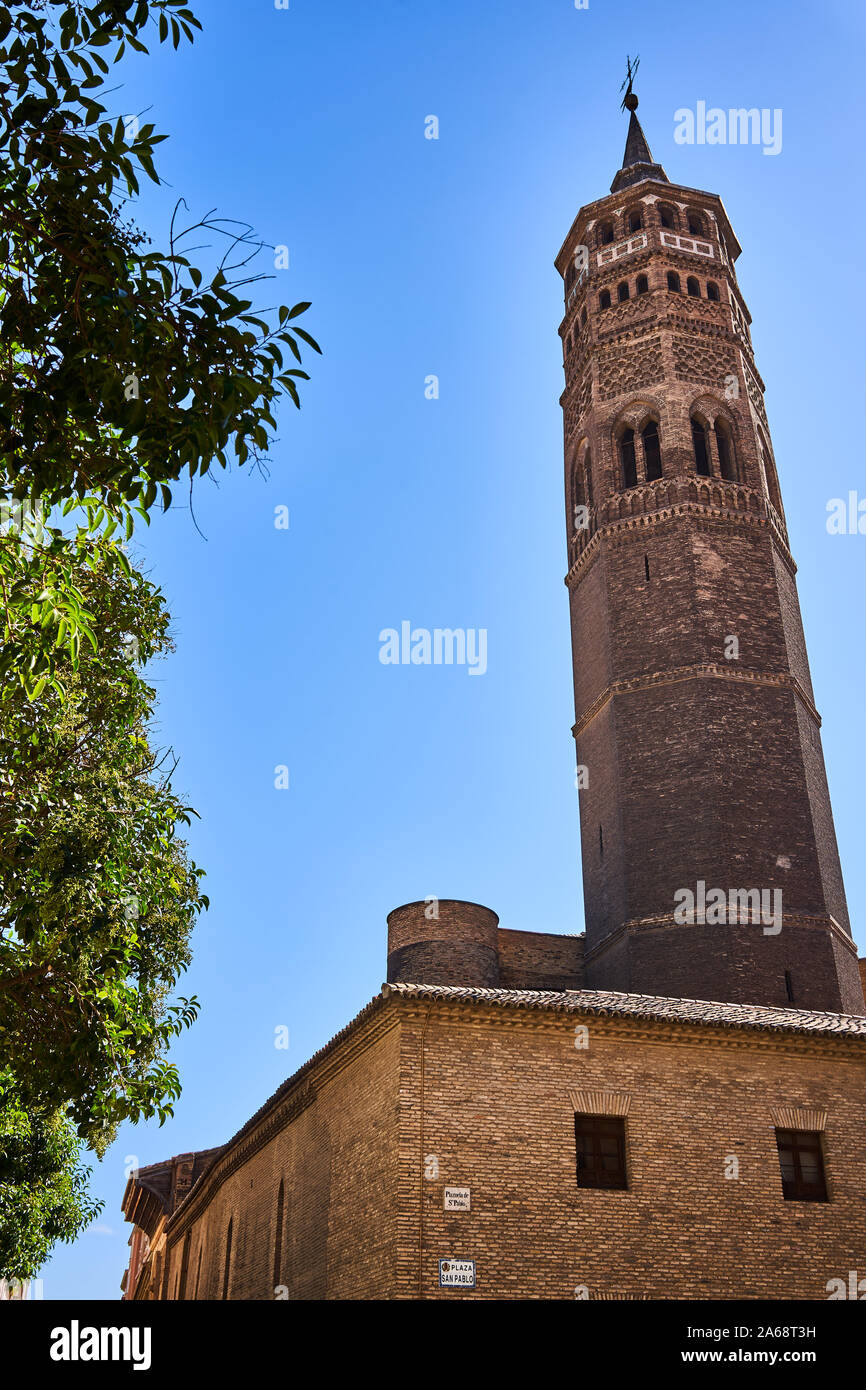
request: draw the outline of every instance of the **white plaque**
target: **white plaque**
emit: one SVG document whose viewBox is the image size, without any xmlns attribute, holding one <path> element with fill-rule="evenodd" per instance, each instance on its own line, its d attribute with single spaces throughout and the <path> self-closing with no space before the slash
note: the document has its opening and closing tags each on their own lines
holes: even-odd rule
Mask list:
<svg viewBox="0 0 866 1390">
<path fill-rule="evenodd" d="M 470 1189 L 466 1187 L 444 1187 L 444 1211 L 470 1211 Z"/>
<path fill-rule="evenodd" d="M 467 1260 L 441 1259 L 439 1263 L 439 1287 L 475 1288 L 475 1262 Z"/>
</svg>

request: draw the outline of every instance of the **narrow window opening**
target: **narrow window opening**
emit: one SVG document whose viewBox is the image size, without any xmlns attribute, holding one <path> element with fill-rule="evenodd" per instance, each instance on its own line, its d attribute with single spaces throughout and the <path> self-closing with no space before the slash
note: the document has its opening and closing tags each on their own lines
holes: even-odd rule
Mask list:
<svg viewBox="0 0 866 1390">
<path fill-rule="evenodd" d="M 687 278 L 687 291 L 690 296 L 700 298 L 700 286 L 696 277 L 691 276 Z"/>
<path fill-rule="evenodd" d="M 720 468 L 722 478 L 727 481 L 737 481 L 737 475 L 730 438 L 724 428 L 716 423 L 716 440 L 719 458 Z"/>
<path fill-rule="evenodd" d="M 591 510 L 593 503 L 592 468 L 590 449 L 588 449 L 585 455 L 584 466 L 585 484 L 585 488 L 587 504 Z"/>
<path fill-rule="evenodd" d="M 642 214 L 638 209 L 629 214 L 628 223 L 628 228 L 630 232 L 635 232 L 641 230 L 643 226 L 643 219 Z"/>
<path fill-rule="evenodd" d="M 650 566 L 648 556 L 646 553 L 644 558 L 645 562 L 645 576 L 647 583 L 650 579 Z"/>
<path fill-rule="evenodd" d="M 674 225 L 673 213 L 669 208 L 662 206 L 659 210 L 660 223 L 663 228 L 672 229 Z"/>
<path fill-rule="evenodd" d="M 786 970 L 784 976 L 785 980 L 786 994 L 788 1002 L 793 1003 L 794 1001 L 794 996 L 791 972 Z"/>
<path fill-rule="evenodd" d="M 630 294 L 628 282 L 622 282 L 618 285 L 617 290 L 618 300 L 621 302 L 628 300 L 630 296 Z"/>
<path fill-rule="evenodd" d="M 602 858 L 604 853 L 603 830 L 601 824 L 599 826 L 599 851 Z"/>
<path fill-rule="evenodd" d="M 646 275 L 638 275 L 636 282 L 636 291 L 639 296 L 648 292 L 648 279 Z"/>
<path fill-rule="evenodd" d="M 611 306 L 611 295 L 609 290 L 603 290 L 599 296 L 599 308 L 602 310 L 608 310 Z"/>
<path fill-rule="evenodd" d="M 620 451 L 623 481 L 624 488 L 629 488 L 637 485 L 637 476 L 634 434 L 633 429 L 628 429 L 623 432 L 620 441 Z"/>
<path fill-rule="evenodd" d="M 284 1183 L 281 1179 L 278 1191 L 274 1253 L 273 1282 L 275 1289 L 281 1282 L 282 1244 L 283 1228 L 284 1193 Z"/>
<path fill-rule="evenodd" d="M 699 215 L 692 213 L 688 213 L 688 228 L 691 235 L 704 236 L 704 227 L 703 222 Z"/>
<path fill-rule="evenodd" d="M 226 1237 L 224 1274 L 222 1300 L 228 1300 L 230 1280 L 230 1272 L 232 1245 L 233 1219 L 229 1219 Z"/>
<path fill-rule="evenodd" d="M 587 311 L 585 305 L 581 312 L 580 322 L 582 327 L 586 325 L 587 319 Z"/>
<path fill-rule="evenodd" d="M 718 302 L 720 299 L 720 294 L 718 285 L 714 282 L 710 281 L 707 284 L 707 296 L 709 300 Z"/>
<path fill-rule="evenodd" d="M 642 432 L 642 438 L 644 449 L 646 468 L 646 481 L 653 481 L 662 477 L 662 469 L 660 451 L 660 443 L 656 421 L 649 421 Z"/>
<path fill-rule="evenodd" d="M 679 292 L 681 291 L 680 277 L 676 272 L 670 271 L 667 274 L 667 286 L 670 291 Z"/>
<path fill-rule="evenodd" d="M 611 244 L 614 240 L 614 231 L 612 223 L 603 223 L 600 228 L 600 240 L 602 245 Z"/>
<path fill-rule="evenodd" d="M 703 476 L 711 476 L 709 453 L 705 427 L 699 421 L 692 419 L 692 437 L 696 472 Z"/>
</svg>

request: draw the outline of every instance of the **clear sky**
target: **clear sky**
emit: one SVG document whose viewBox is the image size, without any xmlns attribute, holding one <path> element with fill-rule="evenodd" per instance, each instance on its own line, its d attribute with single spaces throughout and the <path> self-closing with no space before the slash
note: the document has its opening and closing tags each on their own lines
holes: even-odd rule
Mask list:
<svg viewBox="0 0 866 1390">
<path fill-rule="evenodd" d="M 860 839 L 864 772 L 862 599 L 866 537 L 827 535 L 826 501 L 865 486 L 860 421 L 863 369 L 862 9 L 854 1 L 730 0 L 723 5 L 556 0 L 290 0 L 190 0 L 206 28 L 195 44 L 124 63 L 117 113 L 143 111 L 169 136 L 157 164 L 169 187 L 145 195 L 137 218 L 162 243 L 173 200 L 251 222 L 265 241 L 289 246 L 290 267 L 262 289 L 261 303 L 313 301 L 303 322 L 322 344 L 299 414 L 286 404 L 269 480 L 240 470 L 197 489 L 194 506 L 204 540 L 181 508 L 155 520 L 138 555 L 167 594 L 178 650 L 154 671 L 161 697 L 159 737 L 181 757 L 176 784 L 202 815 L 189 836 L 213 905 L 194 935 L 195 961 L 181 988 L 202 998 L 202 1018 L 174 1047 L 185 1089 L 172 1122 L 126 1127 L 93 1176 L 107 1207 L 97 1225 L 43 1269 L 44 1297 L 118 1298 L 129 1232 L 120 1211 L 126 1167 L 225 1142 L 278 1085 L 375 995 L 385 974 L 385 914 L 396 905 L 430 895 L 473 899 L 494 908 L 507 928 L 570 932 L 583 930 L 563 513 L 559 278 L 551 263 L 580 205 L 607 192 L 627 133 L 618 95 L 627 53 L 640 52 L 640 115 L 653 152 L 674 182 L 720 192 L 740 241 L 739 282 L 750 307 L 794 555 L 852 920 L 864 951 L 866 860 Z M 487 629 L 488 672 L 475 679 L 462 667 L 381 665 L 378 633 L 407 619 L 415 626 Z M 782 152 L 766 157 L 758 146 L 683 146 L 674 141 L 674 111 L 698 104 L 783 110 Z M 439 376 L 440 399 L 425 400 L 425 377 Z M 289 507 L 289 530 L 274 528 L 275 507 Z M 274 788 L 276 766 L 289 767 L 289 790 Z M 424 139 L 427 116 L 439 117 L 439 140 Z M 278 1026 L 289 1028 L 289 1051 L 274 1048 Z"/>
</svg>

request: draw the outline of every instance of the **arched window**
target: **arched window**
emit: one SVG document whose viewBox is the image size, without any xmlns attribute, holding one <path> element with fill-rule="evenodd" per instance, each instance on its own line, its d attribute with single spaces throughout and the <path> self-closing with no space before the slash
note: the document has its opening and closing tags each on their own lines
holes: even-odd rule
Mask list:
<svg viewBox="0 0 866 1390">
<path fill-rule="evenodd" d="M 641 295 L 647 293 L 649 288 L 648 283 L 648 279 L 646 275 L 638 275 L 636 282 L 636 291 L 638 295 Z"/>
<path fill-rule="evenodd" d="M 691 276 L 687 278 L 687 291 L 690 296 L 695 297 L 700 297 L 700 286 L 697 278 Z"/>
<path fill-rule="evenodd" d="M 634 431 L 629 428 L 622 433 L 619 446 L 624 488 L 629 488 L 637 485 L 637 474 L 634 435 Z"/>
<path fill-rule="evenodd" d="M 725 424 L 718 419 L 715 423 L 715 434 L 720 467 L 721 477 L 725 480 L 734 482 L 738 480 L 732 440 Z"/>
<path fill-rule="evenodd" d="M 581 311 L 580 322 L 583 328 L 586 324 L 587 320 L 587 311 L 585 305 Z"/>
<path fill-rule="evenodd" d="M 694 455 L 696 472 L 703 476 L 711 476 L 710 458 L 706 428 L 702 423 L 693 418 L 691 423 Z"/>
<path fill-rule="evenodd" d="M 675 224 L 673 210 L 669 207 L 665 205 L 659 205 L 659 215 L 660 223 L 663 228 L 673 229 Z"/>
<path fill-rule="evenodd" d="M 591 453 L 588 448 L 584 457 L 584 468 L 585 490 L 587 504 L 591 510 L 593 504 L 593 496 L 592 473 Z"/>
<path fill-rule="evenodd" d="M 627 281 L 623 281 L 617 287 L 617 292 L 618 300 L 621 302 L 628 300 L 630 296 L 629 286 Z"/>
<path fill-rule="evenodd" d="M 681 291 L 680 277 L 676 272 L 670 271 L 667 274 L 667 286 L 669 290 L 677 292 Z"/>
<path fill-rule="evenodd" d="M 712 281 L 707 282 L 707 298 L 712 301 L 720 301 L 720 294 L 718 285 Z"/>
<path fill-rule="evenodd" d="M 693 235 L 701 236 L 705 235 L 704 223 L 702 217 L 696 212 L 689 211 L 688 216 L 688 230 Z"/>
<path fill-rule="evenodd" d="M 628 217 L 628 228 L 629 232 L 635 232 L 641 230 L 643 226 L 643 217 L 640 210 L 633 210 Z"/>
<path fill-rule="evenodd" d="M 611 308 L 611 295 L 609 290 L 602 290 L 599 295 L 599 306 L 600 310 L 605 310 Z"/>
<path fill-rule="evenodd" d="M 652 481 L 662 477 L 662 469 L 660 451 L 660 442 L 657 423 L 651 419 L 642 430 L 642 438 L 646 468 L 646 481 Z"/>
<path fill-rule="evenodd" d="M 226 1236 L 224 1273 L 222 1298 L 227 1301 L 229 1293 L 230 1275 L 232 1244 L 233 1219 L 230 1219 L 228 1225 Z"/>
<path fill-rule="evenodd" d="M 606 245 L 614 242 L 614 233 L 613 224 L 609 222 L 605 222 L 600 225 L 599 232 L 600 245 Z"/>
</svg>

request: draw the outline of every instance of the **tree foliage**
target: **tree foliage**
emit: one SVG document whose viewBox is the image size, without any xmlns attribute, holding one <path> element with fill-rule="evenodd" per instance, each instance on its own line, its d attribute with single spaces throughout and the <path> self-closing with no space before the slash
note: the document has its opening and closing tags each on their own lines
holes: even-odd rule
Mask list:
<svg viewBox="0 0 866 1390">
<path fill-rule="evenodd" d="M 105 0 L 91 4 L 33 0 L 0 8 L 0 336 L 4 358 L 0 375 L 0 496 L 40 496 L 54 503 L 90 495 L 117 509 L 138 500 L 147 511 L 159 497 L 168 506 L 174 481 L 206 473 L 213 465 L 264 457 L 276 428 L 273 405 L 284 392 L 299 406 L 300 342 L 319 348 L 296 321 L 309 304 L 284 305 L 264 316 L 243 291 L 262 277 L 244 273 L 257 245 L 246 232 L 232 236 L 219 267 L 207 278 L 182 250 L 188 234 L 204 225 L 217 232 L 221 225 L 211 219 L 170 235 L 166 250 L 150 249 L 142 232 L 122 218 L 123 200 L 138 192 L 141 174 L 158 182 L 153 151 L 162 138 L 151 124 L 108 111 L 102 88 L 112 65 L 128 48 L 148 52 L 142 37 L 154 23 L 160 38 L 190 38 L 198 22 L 180 0 Z"/>
<path fill-rule="evenodd" d="M 178 831 L 191 813 L 170 787 L 170 770 L 149 745 L 156 692 L 144 677 L 143 666 L 169 649 L 168 616 L 160 590 L 133 569 L 114 543 L 80 532 L 69 539 L 52 530 L 43 546 L 14 531 L 0 536 L 0 572 L 18 566 L 21 586 L 47 593 L 58 565 L 71 575 L 93 638 L 58 665 L 59 690 L 49 683 L 31 699 L 20 684 L 7 682 L 0 690 L 0 1051 L 13 1062 L 21 1092 L 28 1103 L 68 1108 L 81 1133 L 96 1150 L 102 1150 L 118 1120 L 168 1114 L 179 1089 L 176 1070 L 164 1057 L 171 1038 L 195 1016 L 196 1001 L 169 1002 L 172 989 L 189 961 L 189 934 L 204 900 Z M 7 628 L 7 642 L 27 640 Z"/>
<path fill-rule="evenodd" d="M 80 1164 L 81 1142 L 63 1110 L 47 1111 L 26 1106 L 10 1069 L 0 1070 L 0 1278 L 24 1281 L 40 1268 L 56 1241 L 72 1242 L 100 1211 L 103 1204 L 89 1197 L 87 1185 L 90 1169 Z"/>
<path fill-rule="evenodd" d="M 266 279 L 251 268 L 260 245 L 244 225 L 207 216 L 179 228 L 180 202 L 160 250 L 130 216 L 141 178 L 159 181 L 154 158 L 163 136 L 137 116 L 112 108 L 115 65 L 130 51 L 146 54 L 148 38 L 177 47 L 201 26 L 181 0 L 0 0 L 0 701 L 0 1056 L 0 1274 L 20 1278 L 34 1271 L 54 1239 L 71 1237 L 93 1213 L 77 1151 L 82 1140 L 102 1154 L 119 1121 L 169 1115 L 180 1085 L 167 1046 L 196 1015 L 197 1001 L 173 996 L 188 961 L 191 926 L 206 900 L 180 834 L 191 813 L 171 787 L 172 765 L 151 746 L 155 695 L 144 669 L 169 648 L 168 615 L 159 589 L 132 567 L 126 549 L 136 524 L 213 468 L 263 462 L 275 437 L 277 403 L 284 395 L 299 407 L 303 347 L 320 348 L 298 321 L 309 304 L 254 306 L 249 287 Z M 202 229 L 224 240 L 223 254 L 197 265 L 191 242 Z"/>
</svg>

